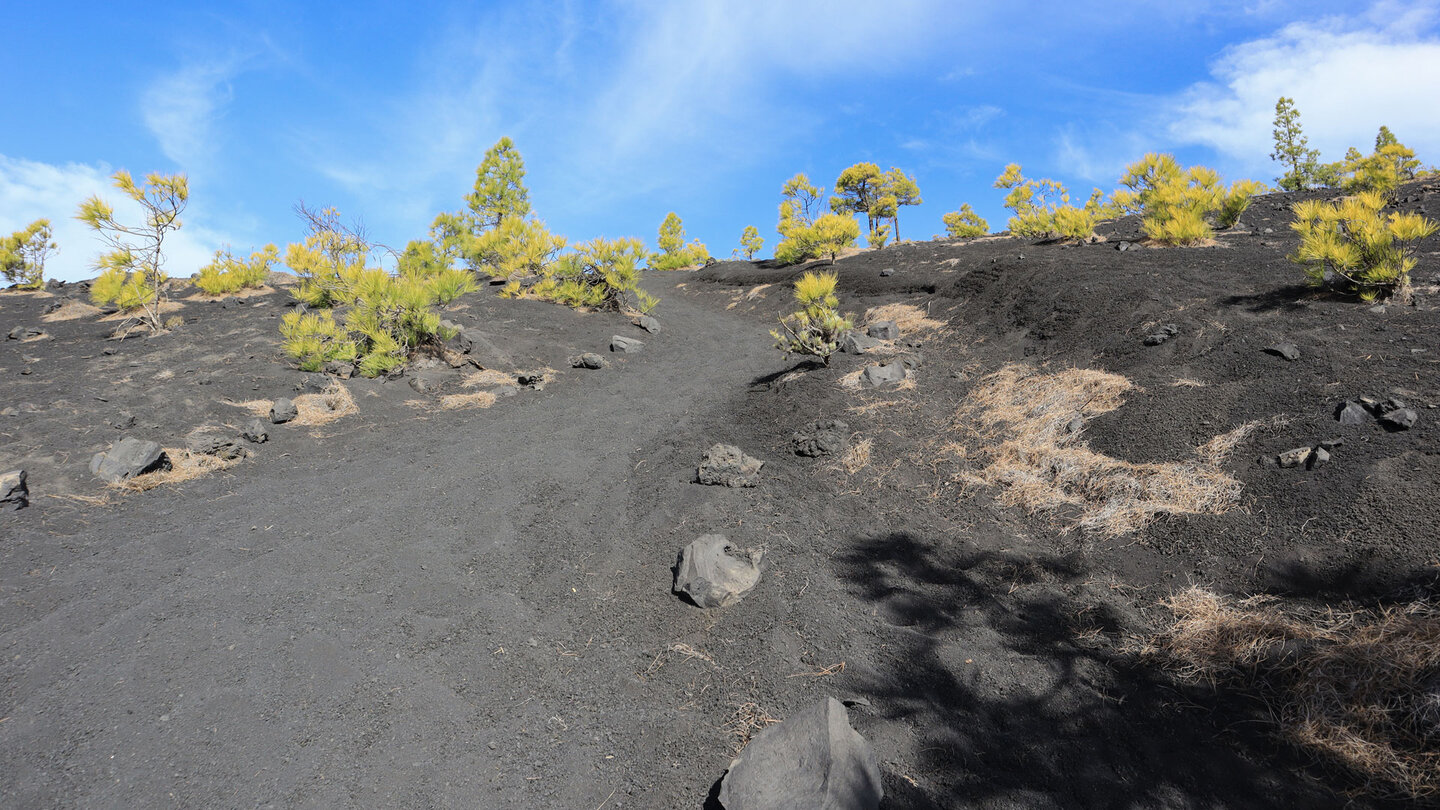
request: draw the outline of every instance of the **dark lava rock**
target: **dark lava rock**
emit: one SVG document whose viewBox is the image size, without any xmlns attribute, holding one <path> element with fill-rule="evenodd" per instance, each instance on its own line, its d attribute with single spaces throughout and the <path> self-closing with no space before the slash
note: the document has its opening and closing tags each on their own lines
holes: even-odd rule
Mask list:
<svg viewBox="0 0 1440 810">
<path fill-rule="evenodd" d="M 1149 346 L 1157 346 L 1163 344 L 1171 338 L 1178 334 L 1180 330 L 1177 324 L 1166 324 L 1157 332 L 1146 336 L 1143 341 L 1144 345 Z"/>
<path fill-rule="evenodd" d="M 880 341 L 850 329 L 842 335 L 839 344 L 839 350 L 844 353 L 859 355 L 864 354 L 882 345 Z"/>
<path fill-rule="evenodd" d="M 410 388 L 420 394 L 434 394 L 442 390 L 450 383 L 454 381 L 456 374 L 448 368 L 425 368 L 409 376 L 407 381 Z"/>
<path fill-rule="evenodd" d="M 760 578 L 760 562 L 763 552 L 752 552 L 736 549 L 724 535 L 708 534 L 697 539 L 681 550 L 677 563 L 673 592 L 685 596 L 695 605 L 702 608 L 726 607 L 736 603 L 757 584 Z"/>
<path fill-rule="evenodd" d="M 328 375 L 332 375 L 344 380 L 348 380 L 352 378 L 355 372 L 356 368 L 354 364 L 333 360 L 326 363 L 323 370 Z"/>
<path fill-rule="evenodd" d="M 171 469 L 170 461 L 158 443 L 130 437 L 126 437 L 106 451 L 97 454 L 91 459 L 90 471 L 108 483 L 118 483 L 146 473 Z"/>
<path fill-rule="evenodd" d="M 16 326 L 8 334 L 8 339 L 15 340 L 26 340 L 40 336 L 44 334 L 42 330 L 36 327 L 24 326 Z"/>
<path fill-rule="evenodd" d="M 516 381 L 519 386 L 530 388 L 537 387 L 545 382 L 545 377 L 543 373 L 529 373 L 517 375 Z"/>
<path fill-rule="evenodd" d="M 1130 250 L 1136 247 L 1131 242 L 1122 240 L 1116 245 L 1116 250 L 1122 252 Z"/>
<path fill-rule="evenodd" d="M 809 424 L 793 434 L 791 438 L 792 447 L 797 455 L 808 457 L 816 457 L 842 454 L 848 446 L 850 429 L 845 422 L 837 420 L 821 420 Z"/>
<path fill-rule="evenodd" d="M 718 797 L 725 810 L 877 810 L 884 795 L 881 773 L 872 747 L 850 725 L 845 707 L 831 696 L 758 733 L 731 764 L 722 780 Z"/>
<path fill-rule="evenodd" d="M 1363 424 L 1371 418 L 1368 410 L 1362 403 L 1355 401 L 1346 401 L 1337 408 L 1336 419 L 1343 425 L 1356 425 Z"/>
<path fill-rule="evenodd" d="M 697 482 L 706 485 L 720 485 L 728 487 L 755 487 L 758 483 L 758 474 L 764 462 L 747 455 L 734 445 L 715 444 L 704 454 L 697 470 Z"/>
<path fill-rule="evenodd" d="M 861 381 L 863 385 L 873 388 L 877 388 L 887 385 L 901 382 L 907 377 L 906 366 L 901 362 L 892 362 L 884 365 L 876 365 L 868 366 L 861 375 Z"/>
<path fill-rule="evenodd" d="M 612 336 L 610 347 L 611 352 L 626 353 L 635 353 L 640 351 L 644 346 L 643 342 L 633 338 L 618 336 Z"/>
<path fill-rule="evenodd" d="M 893 268 L 885 268 L 880 271 L 880 276 L 885 277 L 889 277 L 894 275 L 895 271 Z"/>
<path fill-rule="evenodd" d="M 127 411 L 122 411 L 111 419 L 109 424 L 114 428 L 120 430 L 126 430 L 132 427 L 136 424 L 136 417 L 131 413 Z"/>
<path fill-rule="evenodd" d="M 1392 431 L 1401 431 L 1410 429 L 1418 420 L 1418 412 L 1408 408 L 1400 408 L 1386 411 L 1377 419 L 1385 429 Z"/>
<path fill-rule="evenodd" d="M 594 353 L 586 353 L 569 359 L 570 364 L 574 368 L 599 369 L 604 368 L 607 362 L 601 355 Z"/>
<path fill-rule="evenodd" d="M 1280 467 L 1285 468 L 1294 468 L 1306 464 L 1309 460 L 1313 452 L 1312 448 L 1307 446 L 1291 449 L 1277 455 L 1277 461 Z"/>
<path fill-rule="evenodd" d="M 641 315 L 635 322 L 636 325 L 648 332 L 653 334 L 661 331 L 661 323 L 655 318 L 648 315 Z"/>
<path fill-rule="evenodd" d="M 1281 357 L 1288 361 L 1292 361 L 1297 360 L 1300 356 L 1300 352 L 1297 346 L 1290 342 L 1283 342 L 1264 348 L 1265 352 Z"/>
<path fill-rule="evenodd" d="M 1306 469 L 1313 470 L 1328 463 L 1331 459 L 1331 455 L 1325 447 L 1316 447 L 1312 452 L 1306 461 Z"/>
<path fill-rule="evenodd" d="M 0 512 L 15 511 L 26 507 L 29 503 L 28 496 L 27 475 L 24 469 L 20 469 L 0 474 Z"/>
<path fill-rule="evenodd" d="M 256 418 L 243 430 L 241 434 L 244 439 L 253 443 L 265 443 L 268 439 L 268 432 L 263 423 L 260 419 Z"/>
<path fill-rule="evenodd" d="M 880 340 L 894 340 L 899 338 L 900 334 L 898 326 L 892 321 L 878 321 L 867 326 L 867 336 Z"/>
<path fill-rule="evenodd" d="M 228 460 L 244 456 L 247 452 L 238 442 L 238 437 L 228 434 L 217 428 L 210 427 L 197 429 L 186 437 L 186 448 L 192 455 L 209 455 Z"/>
<path fill-rule="evenodd" d="M 298 417 L 298 409 L 294 402 L 288 398 L 282 397 L 274 401 L 270 413 L 270 420 L 272 424 L 284 424 Z"/>
<path fill-rule="evenodd" d="M 463 354 L 469 355 L 472 362 L 483 368 L 499 368 L 512 366 L 510 355 L 499 348 L 487 333 L 472 329 L 466 329 L 459 332 L 450 344 Z"/>
</svg>

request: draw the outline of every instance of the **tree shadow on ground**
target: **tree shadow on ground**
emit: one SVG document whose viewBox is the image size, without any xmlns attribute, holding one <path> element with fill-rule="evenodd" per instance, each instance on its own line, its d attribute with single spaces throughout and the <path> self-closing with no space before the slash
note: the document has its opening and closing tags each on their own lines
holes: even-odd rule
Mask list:
<svg viewBox="0 0 1440 810">
<path fill-rule="evenodd" d="M 1315 288 L 1307 285 L 1289 285 L 1281 287 L 1269 288 L 1255 294 L 1227 296 L 1219 301 L 1223 306 L 1240 307 L 1255 313 L 1273 312 L 1283 310 L 1292 312 L 1305 309 L 1317 297 Z"/>
<path fill-rule="evenodd" d="M 1259 706 L 1179 689 L 1127 650 L 1121 636 L 1144 629 L 1143 619 L 1114 589 L 1093 582 L 1080 557 L 982 550 L 956 543 L 930 543 L 906 533 L 858 539 L 836 563 L 842 579 L 884 619 L 886 663 L 854 684 L 871 702 L 874 715 L 914 730 L 918 761 L 886 768 L 886 807 L 1176 808 L 1356 807 L 1318 782 L 1302 758 L 1270 737 Z"/>
</svg>

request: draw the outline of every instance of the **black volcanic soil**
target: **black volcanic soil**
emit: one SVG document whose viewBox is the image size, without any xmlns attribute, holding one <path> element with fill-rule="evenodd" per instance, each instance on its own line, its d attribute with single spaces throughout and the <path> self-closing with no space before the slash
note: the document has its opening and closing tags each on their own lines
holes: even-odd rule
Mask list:
<svg viewBox="0 0 1440 810">
<path fill-rule="evenodd" d="M 42 295 L 0 294 L 0 327 L 41 327 L 46 337 L 0 344 L 0 468 L 29 471 L 32 507 L 0 516 L 0 805 L 7 807 L 350 807 L 701 808 L 752 723 L 785 716 L 825 695 L 864 700 L 850 715 L 882 760 L 888 807 L 1400 807 L 1352 793 L 1358 782 L 1270 735 L 1260 706 L 1179 685 L 1131 654 L 1131 640 L 1164 621 L 1159 599 L 1192 583 L 1234 593 L 1272 592 L 1303 600 L 1377 602 L 1431 591 L 1438 568 L 1440 237 L 1421 244 L 1415 304 L 1380 310 L 1308 289 L 1289 261 L 1288 194 L 1262 198 L 1214 248 L 1115 250 L 1138 233 L 1127 219 L 1101 229 L 1108 241 L 1079 247 L 1004 239 L 906 244 L 838 261 L 842 307 L 914 304 L 948 327 L 905 338 L 922 343 L 914 387 L 863 394 L 839 384 L 868 360 L 840 354 L 827 369 L 780 355 L 767 334 L 802 268 L 736 262 L 647 278 L 665 329 L 650 336 L 620 317 L 472 293 L 446 316 L 490 334 L 509 357 L 503 372 L 553 368 L 543 389 L 522 388 L 488 408 L 446 411 L 404 379 L 345 382 L 360 411 L 321 427 L 275 426 L 251 459 L 208 476 L 136 493 L 104 486 L 87 472 L 90 456 L 127 434 L 178 447 L 193 427 L 248 423 L 244 402 L 296 395 L 308 378 L 279 357 L 277 327 L 289 296 L 282 291 L 224 303 L 182 299 L 185 325 L 166 335 L 110 340 L 114 321 L 41 319 L 75 284 Z M 1251 420 L 1288 419 L 1245 440 L 1224 467 L 1243 483 L 1240 505 L 1223 515 L 1171 517 L 1113 539 L 1071 528 L 1066 513 L 1028 514 L 961 480 L 967 460 L 935 452 L 957 426 L 956 407 L 983 375 L 1016 361 L 1047 370 L 1096 367 L 1135 383 L 1124 406 L 1084 426 L 1092 448 L 1134 462 L 1182 459 L 1204 440 Z M 703 612 L 670 595 L 676 551 L 708 531 L 766 551 L 764 580 L 738 606 Z M 858 472 L 789 453 L 789 434 L 813 418 L 843 418 L 873 454 Z M 759 488 L 737 491 L 693 484 L 696 460 L 714 442 L 733 443 L 766 461 Z M 1421 416 L 1409 432 L 1337 424 L 1335 405 L 1364 394 L 1405 399 Z M 1328 467 L 1287 471 L 1259 460 L 1334 436 L 1345 438 Z M 569 369 L 566 356 L 605 349 L 613 333 L 644 339 L 646 347 L 596 371 Z M 1440 218 L 1440 195 L 1410 189 L 1405 206 Z M 1181 327 L 1169 343 L 1147 348 L 1141 339 L 1165 322 Z M 1293 363 L 1262 351 L 1284 339 L 1303 352 Z"/>
</svg>

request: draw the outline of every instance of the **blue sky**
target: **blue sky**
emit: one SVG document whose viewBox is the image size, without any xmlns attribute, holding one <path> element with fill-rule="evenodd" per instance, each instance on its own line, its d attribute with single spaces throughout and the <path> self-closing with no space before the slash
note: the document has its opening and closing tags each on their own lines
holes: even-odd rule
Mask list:
<svg viewBox="0 0 1440 810">
<path fill-rule="evenodd" d="M 901 212 L 901 236 L 924 239 L 943 231 L 940 216 L 968 201 L 999 230 L 1007 216 L 992 182 L 1008 161 L 1021 162 L 1027 175 L 1060 178 L 1082 199 L 1093 185 L 1110 191 L 1125 165 L 1150 150 L 1217 167 L 1226 177 L 1274 180 L 1270 131 L 1276 97 L 1295 97 L 1310 144 L 1335 161 L 1350 144 L 1368 149 L 1382 123 L 1430 164 L 1440 160 L 1440 0 L 1379 3 L 1269 0 L 982 3 L 962 0 L 668 0 L 533 1 L 484 3 L 25 3 L 7 12 L 7 43 L 0 51 L 0 90 L 7 102 L 0 134 L 0 232 L 46 216 L 56 224 L 62 251 L 50 261 L 50 276 L 86 278 L 99 245 L 72 218 L 79 201 L 97 190 L 115 202 L 106 177 L 116 169 L 187 173 L 192 191 L 189 214 L 169 253 L 171 275 L 188 275 L 226 243 L 240 250 L 302 237 L 293 204 L 333 205 L 389 246 L 424 237 L 436 212 L 461 208 L 483 152 L 504 134 L 513 138 L 525 159 L 534 210 L 571 240 L 638 235 L 653 246 L 659 222 L 673 209 L 716 256 L 728 256 L 745 225 L 755 224 L 773 248 L 781 182 L 801 170 L 823 186 L 857 160 L 899 167 L 917 176 L 925 203 Z"/>
</svg>

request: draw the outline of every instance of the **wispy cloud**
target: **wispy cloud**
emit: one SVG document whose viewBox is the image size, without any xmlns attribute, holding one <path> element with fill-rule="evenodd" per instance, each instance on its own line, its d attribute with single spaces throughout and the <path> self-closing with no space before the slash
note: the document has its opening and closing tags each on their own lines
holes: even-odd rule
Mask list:
<svg viewBox="0 0 1440 810">
<path fill-rule="evenodd" d="M 1253 172 L 1264 173 L 1274 169 L 1268 158 L 1275 103 L 1280 96 L 1292 97 L 1301 113 L 1301 123 L 1312 148 L 1320 149 L 1325 159 L 1338 160 L 1349 145 L 1368 149 L 1380 124 L 1388 125 L 1405 143 L 1425 155 L 1440 152 L 1440 107 L 1433 103 L 1440 80 L 1440 38 L 1436 34 L 1436 2 L 1383 2 L 1360 14 L 1289 24 L 1271 36 L 1239 44 L 1226 50 L 1210 68 L 1215 80 L 1192 85 L 1172 106 L 1168 133 L 1175 141 L 1209 146 Z"/>
<path fill-rule="evenodd" d="M 225 107 L 233 98 L 232 80 L 241 69 L 241 59 L 231 58 L 218 61 L 192 64 L 154 80 L 141 94 L 140 107 L 145 124 L 156 139 L 166 157 L 188 172 L 207 166 L 212 162 L 219 149 L 217 122 Z"/>
<path fill-rule="evenodd" d="M 113 206 L 119 221 L 138 222 L 143 218 L 142 209 L 114 188 L 111 178 L 113 171 L 108 165 L 70 164 L 56 165 L 0 155 L 0 233 L 12 232 L 41 217 L 50 220 L 60 250 L 47 262 L 46 277 L 72 281 L 95 276 L 94 259 L 103 249 L 103 243 L 85 226 L 73 217 L 82 201 L 97 194 Z M 166 240 L 166 269 L 173 276 L 188 276 L 210 260 L 214 250 L 228 242 L 222 234 L 194 222 L 187 216 L 183 227 Z"/>
</svg>

